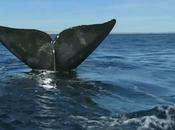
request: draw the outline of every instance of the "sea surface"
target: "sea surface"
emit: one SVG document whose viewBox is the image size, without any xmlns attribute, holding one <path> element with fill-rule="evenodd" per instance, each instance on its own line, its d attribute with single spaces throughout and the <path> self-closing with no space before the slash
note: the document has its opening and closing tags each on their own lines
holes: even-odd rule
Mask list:
<svg viewBox="0 0 175 130">
<path fill-rule="evenodd" d="M 110 34 L 103 42 L 92 55 L 89 56 L 76 70 L 69 72 L 65 72 L 37 71 L 33 71 L 21 62 L 13 55 L 0 43 L 0 130 L 175 130 L 175 45 L 175 34 Z"/>
</svg>

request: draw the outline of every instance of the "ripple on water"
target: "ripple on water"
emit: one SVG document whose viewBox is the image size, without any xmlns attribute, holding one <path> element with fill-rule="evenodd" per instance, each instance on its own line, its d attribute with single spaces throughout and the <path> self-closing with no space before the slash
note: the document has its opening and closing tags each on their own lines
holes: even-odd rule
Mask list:
<svg viewBox="0 0 175 130">
<path fill-rule="evenodd" d="M 174 130 L 175 128 L 175 106 L 159 106 L 161 107 L 156 107 L 152 109 L 143 111 L 140 111 L 132 113 L 127 114 L 123 114 L 116 116 L 104 116 L 93 118 L 92 119 L 80 116 L 70 116 L 70 118 L 71 118 L 79 123 L 84 128 L 88 130 L 94 130 L 98 129 L 101 130 L 105 129 L 114 130 L 132 130 L 130 129 L 137 130 Z"/>
<path fill-rule="evenodd" d="M 0 44 L 0 126 L 0 130 L 11 130 L 15 129 L 20 130 L 55 130 L 59 129 L 68 130 L 117 130 L 174 130 L 175 107 L 173 105 L 175 101 L 174 94 L 175 91 L 174 86 L 175 69 L 174 65 L 175 61 L 174 55 L 175 45 L 175 34 L 167 35 L 163 34 L 155 35 L 132 35 L 110 35 L 98 49 L 91 56 L 87 58 L 85 62 L 79 66 L 77 70 L 69 72 L 57 73 L 46 71 L 32 71 L 22 63 L 6 49 Z"/>
</svg>

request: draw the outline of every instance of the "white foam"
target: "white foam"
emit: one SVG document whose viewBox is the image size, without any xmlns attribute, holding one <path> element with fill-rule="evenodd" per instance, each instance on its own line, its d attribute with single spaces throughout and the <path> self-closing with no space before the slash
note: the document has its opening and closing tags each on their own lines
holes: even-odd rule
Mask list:
<svg viewBox="0 0 175 130">
<path fill-rule="evenodd" d="M 122 124 L 133 124 L 133 123 L 138 125 L 139 127 L 138 126 L 137 130 L 146 130 L 144 129 L 151 130 L 157 130 L 155 129 L 164 130 L 174 130 L 173 127 L 175 127 L 175 119 L 171 116 L 173 116 L 171 112 L 173 110 L 175 113 L 175 108 L 174 106 L 170 106 L 166 108 L 160 107 L 157 108 L 158 112 L 165 112 L 165 114 L 166 118 L 159 118 L 154 115 L 139 117 L 141 118 L 136 118 L 128 119 L 122 122 Z"/>
<path fill-rule="evenodd" d="M 54 89 L 56 88 L 56 82 L 55 84 L 52 78 L 50 78 L 46 77 L 48 73 L 47 72 L 43 72 L 44 77 L 42 77 L 42 76 L 38 78 L 38 82 L 39 86 L 40 86 L 47 90 Z"/>
<path fill-rule="evenodd" d="M 109 129 L 117 129 L 122 130 L 126 127 L 127 130 L 131 125 L 131 128 L 135 127 L 135 130 L 174 130 L 175 126 L 175 106 L 171 106 L 167 107 L 157 107 L 153 109 L 153 113 L 152 115 L 152 110 L 148 110 L 148 115 L 143 116 L 139 117 L 134 117 L 135 113 L 132 118 L 127 117 L 127 115 L 123 115 L 114 117 L 102 116 L 97 119 L 89 119 L 85 117 L 79 116 L 72 116 L 73 119 L 78 121 L 84 128 L 87 128 L 87 130 L 95 130 L 96 128 Z M 163 117 L 160 118 L 155 115 L 159 115 L 160 112 L 160 115 L 163 114 Z M 139 112 L 138 113 L 139 115 Z M 146 113 L 147 115 L 147 112 Z M 132 116 L 132 113 L 131 114 Z"/>
</svg>

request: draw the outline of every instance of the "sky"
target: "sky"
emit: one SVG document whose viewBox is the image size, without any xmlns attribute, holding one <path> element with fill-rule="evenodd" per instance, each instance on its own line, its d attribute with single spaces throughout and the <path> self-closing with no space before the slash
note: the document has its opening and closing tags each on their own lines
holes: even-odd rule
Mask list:
<svg viewBox="0 0 175 130">
<path fill-rule="evenodd" d="M 79 25 L 89 24 L 102 23 L 109 20 L 114 18 L 117 20 L 117 24 L 111 33 L 168 33 L 175 32 L 175 0 L 0 0 L 0 26 L 5 26 L 17 28 L 24 28 L 37 29 L 49 32 L 60 32 L 65 29 L 71 27 Z"/>
</svg>

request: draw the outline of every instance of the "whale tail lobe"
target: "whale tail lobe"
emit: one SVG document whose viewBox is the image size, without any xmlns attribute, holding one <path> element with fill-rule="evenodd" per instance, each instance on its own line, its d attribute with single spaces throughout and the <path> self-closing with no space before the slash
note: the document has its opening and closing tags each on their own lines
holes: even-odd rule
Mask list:
<svg viewBox="0 0 175 130">
<path fill-rule="evenodd" d="M 84 61 L 96 48 L 105 38 L 110 32 L 114 26 L 116 22 L 114 19 L 112 20 L 102 24 L 86 25 L 79 26 L 67 29 L 63 31 L 58 35 L 59 37 L 54 41 L 54 45 L 52 44 L 53 42 L 50 36 L 47 34 L 43 32 L 38 30 L 22 29 L 15 29 L 11 28 L 3 27 L 0 26 L 0 40 L 4 46 L 23 62 L 33 69 L 60 70 L 69 70 L 74 69 Z"/>
</svg>

